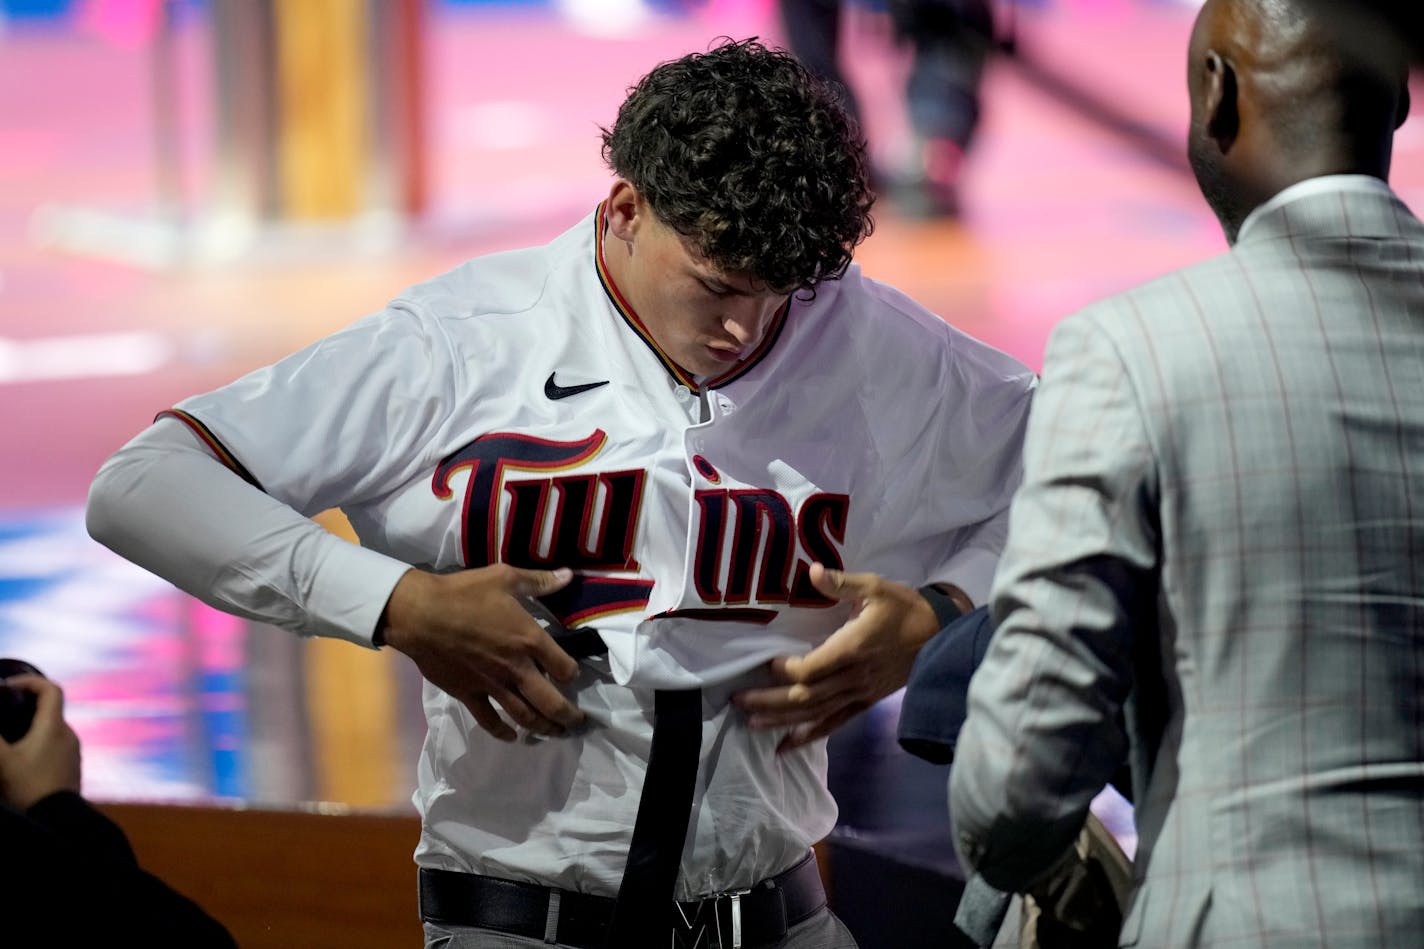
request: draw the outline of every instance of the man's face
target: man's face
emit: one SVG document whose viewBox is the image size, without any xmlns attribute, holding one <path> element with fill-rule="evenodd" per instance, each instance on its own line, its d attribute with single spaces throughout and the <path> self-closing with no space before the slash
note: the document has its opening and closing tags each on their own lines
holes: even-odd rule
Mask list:
<svg viewBox="0 0 1424 949">
<path fill-rule="evenodd" d="M 772 291 L 745 274 L 723 273 L 695 252 L 678 234 L 649 213 L 641 220 L 630 255 L 620 269 L 619 286 L 660 349 L 683 369 L 696 376 L 721 376 L 754 351 L 769 328 L 778 309 L 788 300 L 789 294 Z M 608 255 L 627 253 L 627 248 L 613 243 L 605 249 Z"/>
</svg>

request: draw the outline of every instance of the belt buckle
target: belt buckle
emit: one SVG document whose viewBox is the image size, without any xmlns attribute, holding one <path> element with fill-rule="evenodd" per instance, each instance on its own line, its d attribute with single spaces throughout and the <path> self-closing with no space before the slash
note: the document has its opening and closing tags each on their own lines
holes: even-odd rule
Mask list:
<svg viewBox="0 0 1424 949">
<path fill-rule="evenodd" d="M 741 949 L 743 942 L 741 907 L 741 899 L 752 892 L 747 888 L 722 892 L 713 897 L 713 917 L 717 927 L 717 933 L 720 949 Z M 729 924 L 731 941 L 727 942 L 722 933 L 721 915 L 718 910 L 723 899 L 729 900 L 729 909 L 730 920 Z"/>
<path fill-rule="evenodd" d="M 741 902 L 742 898 L 752 892 L 750 888 L 726 891 L 708 896 L 696 902 L 691 917 L 684 911 L 682 902 L 673 902 L 677 912 L 676 922 L 680 922 L 680 930 L 674 929 L 674 944 L 684 949 L 704 949 L 703 939 L 707 934 L 708 924 L 705 916 L 710 908 L 711 921 L 715 930 L 718 949 L 741 949 L 744 938 L 742 927 Z M 728 900 L 730 934 L 724 934 L 720 908 L 724 900 Z M 710 949 L 709 942 L 706 949 Z"/>
<path fill-rule="evenodd" d="M 710 898 L 692 902 L 693 909 L 691 917 L 684 910 L 684 902 L 673 900 L 675 914 L 673 918 L 672 945 L 681 949 L 703 949 L 702 943 L 707 928 L 703 915 L 709 903 L 713 903 L 713 913 L 715 921 L 715 903 Z"/>
</svg>

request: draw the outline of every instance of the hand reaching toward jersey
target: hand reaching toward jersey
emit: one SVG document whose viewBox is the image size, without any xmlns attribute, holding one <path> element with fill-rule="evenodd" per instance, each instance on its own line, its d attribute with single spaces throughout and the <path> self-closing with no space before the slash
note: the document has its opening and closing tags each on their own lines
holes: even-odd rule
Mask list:
<svg viewBox="0 0 1424 949">
<path fill-rule="evenodd" d="M 0 798 L 21 810 L 25 810 L 52 794 L 61 791 L 79 792 L 81 785 L 81 756 L 79 739 L 63 717 L 63 692 L 57 684 L 39 675 L 18 675 L 4 680 L 8 686 L 33 693 L 36 698 L 35 712 L 28 731 L 13 744 L 0 739 Z"/>
<path fill-rule="evenodd" d="M 584 715 L 553 684 L 570 682 L 578 674 L 578 665 L 519 603 L 519 596 L 542 596 L 564 587 L 571 578 L 570 570 L 535 571 L 500 564 L 448 574 L 435 574 L 413 569 L 403 575 L 390 596 L 383 621 L 386 643 L 411 658 L 425 678 L 463 703 L 483 729 L 499 740 L 514 741 L 516 733 L 491 705 L 493 698 L 519 726 L 541 735 L 557 736 L 584 723 Z"/>
<path fill-rule="evenodd" d="M 813 584 L 824 594 L 838 600 L 854 600 L 853 617 L 816 648 L 800 657 L 781 657 L 771 661 L 770 669 L 775 685 L 737 693 L 733 702 L 747 714 L 751 729 L 787 727 L 791 729 L 778 748 L 784 752 L 822 738 L 860 712 L 904 685 L 919 649 L 938 631 L 938 622 L 928 602 L 914 588 L 867 573 L 844 573 L 813 563 L 810 575 Z"/>
</svg>

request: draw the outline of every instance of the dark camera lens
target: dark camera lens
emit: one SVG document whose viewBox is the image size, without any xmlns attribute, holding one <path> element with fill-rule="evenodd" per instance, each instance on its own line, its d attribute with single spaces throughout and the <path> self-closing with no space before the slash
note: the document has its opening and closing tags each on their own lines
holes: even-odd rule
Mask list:
<svg viewBox="0 0 1424 949">
<path fill-rule="evenodd" d="M 15 742 L 27 733 L 32 722 L 36 706 L 36 696 L 31 692 L 0 684 L 0 735 L 6 742 Z M 25 661 L 11 658 L 0 658 L 0 679 L 22 674 L 44 675 L 40 670 Z"/>
</svg>

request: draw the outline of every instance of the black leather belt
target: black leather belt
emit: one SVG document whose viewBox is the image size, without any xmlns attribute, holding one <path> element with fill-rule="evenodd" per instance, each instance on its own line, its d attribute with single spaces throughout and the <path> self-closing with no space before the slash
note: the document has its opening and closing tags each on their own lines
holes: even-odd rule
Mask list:
<svg viewBox="0 0 1424 949">
<path fill-rule="evenodd" d="M 557 943 L 587 949 L 645 949 L 632 946 L 609 947 L 606 942 L 615 904 L 614 899 L 472 874 L 425 868 L 418 871 L 421 918 L 434 923 L 481 928 L 534 939 L 544 939 L 551 934 Z M 669 905 L 666 933 L 657 946 L 666 947 L 674 934 L 681 937 L 674 945 L 750 949 L 775 943 L 783 938 L 789 928 L 811 917 L 827 904 L 814 854 L 810 854 L 795 866 L 746 890 Z M 557 899 L 557 909 L 551 913 L 550 902 Z"/>
</svg>

